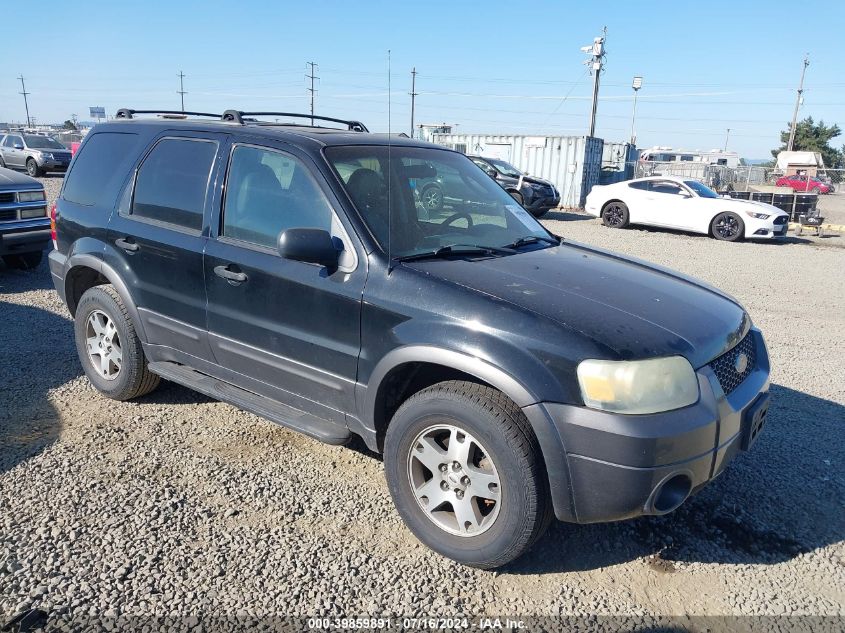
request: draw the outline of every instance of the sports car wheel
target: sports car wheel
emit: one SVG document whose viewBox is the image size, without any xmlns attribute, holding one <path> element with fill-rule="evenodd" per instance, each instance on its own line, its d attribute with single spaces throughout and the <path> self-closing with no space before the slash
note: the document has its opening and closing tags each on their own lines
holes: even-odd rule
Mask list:
<svg viewBox="0 0 845 633">
<path fill-rule="evenodd" d="M 711 233 L 716 239 L 733 242 L 741 240 L 744 235 L 745 228 L 742 219 L 736 214 L 729 212 L 724 212 L 715 216 L 711 223 Z"/>
<path fill-rule="evenodd" d="M 601 216 L 603 224 L 608 227 L 613 228 L 623 228 L 627 226 L 629 222 L 629 213 L 627 205 L 620 201 L 612 201 L 603 208 Z"/>
</svg>

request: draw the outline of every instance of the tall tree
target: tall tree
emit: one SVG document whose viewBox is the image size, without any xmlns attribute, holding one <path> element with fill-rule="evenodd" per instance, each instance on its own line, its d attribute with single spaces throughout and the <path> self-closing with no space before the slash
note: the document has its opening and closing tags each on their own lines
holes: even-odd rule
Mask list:
<svg viewBox="0 0 845 633">
<path fill-rule="evenodd" d="M 845 154 L 830 145 L 830 141 L 840 135 L 842 131 L 838 125 L 826 126 L 822 119 L 816 124 L 811 116 L 797 123 L 795 137 L 792 150 L 799 151 L 809 151 L 821 153 L 826 167 L 830 168 L 845 167 Z M 772 151 L 772 155 L 776 157 L 782 151 L 786 150 L 790 134 L 788 123 L 787 130 L 781 132 L 781 141 L 783 145 L 779 148 Z"/>
<path fill-rule="evenodd" d="M 64 124 L 63 125 L 63 129 L 68 130 L 75 131 L 77 130 L 77 126 L 75 124 L 72 120 L 65 120 Z"/>
</svg>

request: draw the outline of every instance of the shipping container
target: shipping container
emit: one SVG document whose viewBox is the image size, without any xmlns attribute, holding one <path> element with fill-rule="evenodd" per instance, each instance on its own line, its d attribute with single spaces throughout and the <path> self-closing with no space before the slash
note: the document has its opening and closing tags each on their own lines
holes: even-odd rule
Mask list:
<svg viewBox="0 0 845 633">
<path fill-rule="evenodd" d="M 546 179 L 552 182 L 561 194 L 561 207 L 569 209 L 583 208 L 584 201 L 592 186 L 599 184 L 601 172 L 603 143 L 602 139 L 582 136 L 578 137 L 512 135 L 442 134 L 432 134 L 432 142 L 469 155 L 477 155 L 505 160 L 527 174 Z"/>
<path fill-rule="evenodd" d="M 634 170 L 639 152 L 634 144 L 626 142 L 609 142 L 605 141 L 603 146 L 602 165 L 600 184 L 605 185 L 632 179 L 634 175 Z"/>
</svg>

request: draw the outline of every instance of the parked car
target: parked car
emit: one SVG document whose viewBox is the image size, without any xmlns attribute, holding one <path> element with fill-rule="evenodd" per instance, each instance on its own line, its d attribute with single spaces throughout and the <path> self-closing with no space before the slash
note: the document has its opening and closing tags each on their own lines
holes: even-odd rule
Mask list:
<svg viewBox="0 0 845 633">
<path fill-rule="evenodd" d="M 808 192 L 818 194 L 825 194 L 833 192 L 832 186 L 815 177 L 811 177 L 796 175 L 789 175 L 778 178 L 776 182 L 777 186 L 792 188 L 795 192 Z"/>
<path fill-rule="evenodd" d="M 546 214 L 550 209 L 557 208 L 560 203 L 560 194 L 550 181 L 528 175 L 509 163 L 500 159 L 471 155 L 470 159 L 499 184 L 521 205 L 525 208 L 535 217 L 539 218 Z"/>
<path fill-rule="evenodd" d="M 641 178 L 592 188 L 586 199 L 585 208 L 586 213 L 602 219 L 604 225 L 613 228 L 623 228 L 631 224 L 638 224 L 682 230 L 710 235 L 718 240 L 737 241 L 744 239 L 769 239 L 786 236 L 789 215 L 771 204 L 723 197 L 699 181 L 680 177 L 660 176 Z"/>
<path fill-rule="evenodd" d="M 66 171 L 71 159 L 71 152 L 63 145 L 51 137 L 38 134 L 16 133 L 8 133 L 0 139 L 0 167 L 23 169 L 32 177 L 38 177 L 49 171 Z"/>
<path fill-rule="evenodd" d="M 44 251 L 50 243 L 50 219 L 47 215 L 45 192 L 42 184 L 34 179 L 5 168 L 0 168 L 0 255 L 9 268 L 27 269 L 36 267 L 41 261 Z"/>
<path fill-rule="evenodd" d="M 124 109 L 117 120 L 99 125 L 83 141 L 55 207 L 57 248 L 48 256 L 55 288 L 73 316 L 76 347 L 87 378 L 106 397 L 126 401 L 154 390 L 161 376 L 325 442 L 343 445 L 355 434 L 383 457 L 388 488 L 405 523 L 420 540 L 435 551 L 469 565 L 492 569 L 518 557 L 542 535 L 552 517 L 579 524 L 670 513 L 754 444 L 766 421 L 770 364 L 762 334 L 735 299 L 684 275 L 560 238 L 549 232 L 463 154 L 419 141 L 370 134 L 356 121 L 341 130 L 253 122 L 256 113 L 228 111 L 220 118 L 144 118 Z M 467 184 L 473 196 L 432 217 L 413 194 L 417 183 L 448 172 Z M 319 472 L 312 472 L 310 485 L 319 486 Z"/>
</svg>

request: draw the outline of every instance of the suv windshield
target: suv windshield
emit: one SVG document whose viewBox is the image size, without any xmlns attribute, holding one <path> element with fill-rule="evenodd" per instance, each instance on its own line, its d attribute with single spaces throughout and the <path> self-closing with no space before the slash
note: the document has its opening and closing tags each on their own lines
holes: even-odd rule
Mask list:
<svg viewBox="0 0 845 633">
<path fill-rule="evenodd" d="M 690 181 L 684 181 L 684 184 L 691 189 L 696 192 L 697 195 L 704 198 L 719 198 L 720 196 L 710 188 L 698 181 L 688 180 Z"/>
<path fill-rule="evenodd" d="M 64 146 L 51 137 L 36 135 L 24 135 L 25 144 L 28 148 L 39 149 L 66 149 Z"/>
<path fill-rule="evenodd" d="M 527 244 L 542 246 L 558 242 L 501 187 L 480 170 L 464 155 L 445 150 L 396 146 L 361 146 L 330 147 L 325 150 L 328 160 L 339 176 L 350 198 L 384 251 L 390 242 L 391 256 L 400 258 L 439 251 L 443 254 L 464 252 L 466 247 L 501 254 L 515 251 L 501 251 L 502 247 Z M 435 206 L 424 204 L 432 192 L 437 192 L 439 203 Z"/>
<path fill-rule="evenodd" d="M 523 173 L 512 165 L 504 161 L 496 159 L 486 159 L 489 163 L 493 165 L 496 169 L 498 171 L 504 175 L 514 177 L 519 177 Z"/>
</svg>

